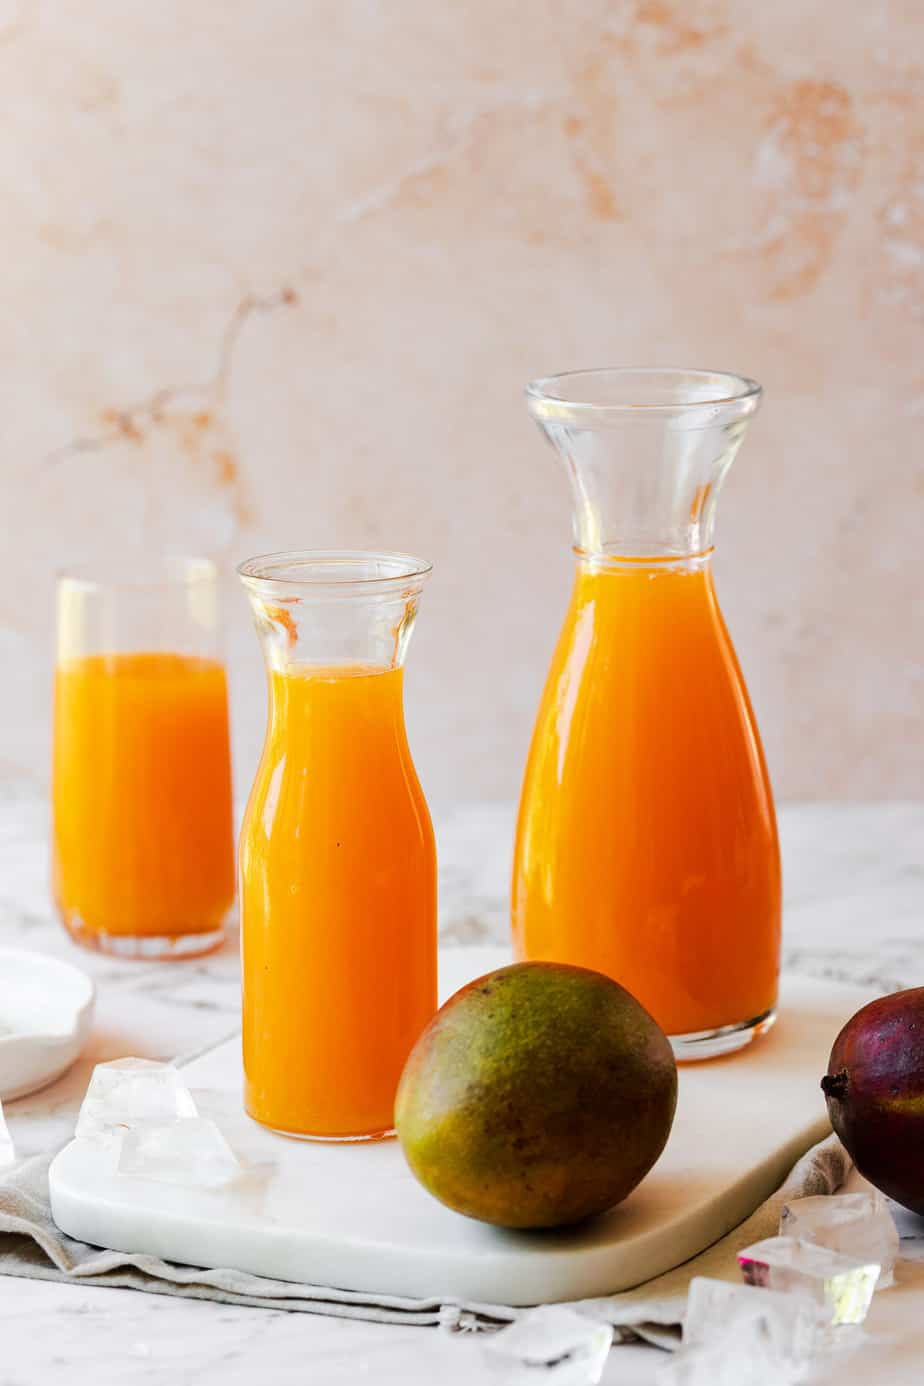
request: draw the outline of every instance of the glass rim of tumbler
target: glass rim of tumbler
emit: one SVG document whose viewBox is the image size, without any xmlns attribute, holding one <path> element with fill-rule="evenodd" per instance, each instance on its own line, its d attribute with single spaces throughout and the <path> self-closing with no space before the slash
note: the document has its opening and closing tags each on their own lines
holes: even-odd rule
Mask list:
<svg viewBox="0 0 924 1386">
<path fill-rule="evenodd" d="M 571 413 L 592 417 L 676 414 L 741 406 L 749 413 L 759 402 L 764 389 L 756 380 L 732 372 L 694 368 L 648 366 L 644 367 L 606 367 L 575 370 L 534 378 L 524 387 L 530 412 L 545 421 Z"/>
<path fill-rule="evenodd" d="M 204 556 L 186 555 L 167 555 L 152 559 L 144 557 L 137 560 L 122 558 L 87 559 L 62 566 L 56 574 L 57 587 L 71 586 L 85 593 L 154 592 L 217 583 L 220 571 L 217 562 Z"/>
<path fill-rule="evenodd" d="M 372 595 L 406 591 L 409 584 L 420 588 L 432 572 L 432 562 L 401 552 L 342 549 L 306 549 L 302 550 L 286 550 L 254 556 L 239 564 L 236 571 L 244 585 L 258 594 L 296 590 L 308 595 Z"/>
</svg>

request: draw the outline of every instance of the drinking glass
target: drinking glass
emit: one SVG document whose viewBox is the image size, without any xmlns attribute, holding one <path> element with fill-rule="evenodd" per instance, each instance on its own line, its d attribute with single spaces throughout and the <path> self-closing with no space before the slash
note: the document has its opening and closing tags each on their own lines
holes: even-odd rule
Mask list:
<svg viewBox="0 0 924 1386">
<path fill-rule="evenodd" d="M 182 558 L 129 566 L 75 568 L 60 577 L 57 590 L 57 653 L 54 694 L 53 765 L 53 889 L 60 916 L 71 937 L 83 946 L 124 958 L 164 959 L 202 954 L 220 945 L 234 893 L 234 856 L 226 674 L 220 655 L 219 588 L 215 565 L 205 558 Z"/>
</svg>

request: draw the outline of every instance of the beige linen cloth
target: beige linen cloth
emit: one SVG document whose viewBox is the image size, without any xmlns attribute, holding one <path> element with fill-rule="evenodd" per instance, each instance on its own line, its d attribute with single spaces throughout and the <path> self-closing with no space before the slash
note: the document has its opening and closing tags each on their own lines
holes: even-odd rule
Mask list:
<svg viewBox="0 0 924 1386">
<path fill-rule="evenodd" d="M 207 1270 L 169 1263 L 147 1254 L 131 1254 L 94 1248 L 65 1236 L 53 1223 L 49 1204 L 47 1175 L 51 1157 L 43 1154 L 25 1162 L 0 1180 L 0 1274 L 118 1287 L 246 1305 L 392 1323 L 428 1325 L 440 1323 L 459 1330 L 496 1327 L 525 1311 L 507 1306 L 446 1300 L 435 1285 L 433 1296 L 417 1299 L 363 1293 L 273 1280 L 230 1269 Z M 690 1261 L 634 1289 L 579 1304 L 583 1311 L 614 1326 L 616 1339 L 643 1339 L 668 1349 L 677 1346 L 689 1282 L 696 1274 L 738 1281 L 737 1250 L 777 1231 L 781 1205 L 789 1198 L 835 1193 L 850 1171 L 850 1159 L 833 1135 L 803 1155 L 779 1190 L 739 1227 Z"/>
</svg>

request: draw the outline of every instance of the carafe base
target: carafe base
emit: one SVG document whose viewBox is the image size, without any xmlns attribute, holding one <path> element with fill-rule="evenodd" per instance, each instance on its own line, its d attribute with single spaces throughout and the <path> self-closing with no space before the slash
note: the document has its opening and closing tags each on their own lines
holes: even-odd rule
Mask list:
<svg viewBox="0 0 924 1386">
<path fill-rule="evenodd" d="M 740 1050 L 770 1030 L 777 1018 L 777 1012 L 774 1006 L 757 1017 L 739 1023 L 708 1030 L 668 1036 L 677 1062 L 694 1062 L 714 1058 Z"/>
<path fill-rule="evenodd" d="M 329 1145 L 334 1144 L 352 1144 L 376 1142 L 392 1139 L 397 1135 L 393 1127 L 370 1133 L 347 1135 L 321 1135 L 285 1130 L 260 1121 L 249 1113 L 252 1119 L 274 1134 L 295 1140 Z"/>
</svg>

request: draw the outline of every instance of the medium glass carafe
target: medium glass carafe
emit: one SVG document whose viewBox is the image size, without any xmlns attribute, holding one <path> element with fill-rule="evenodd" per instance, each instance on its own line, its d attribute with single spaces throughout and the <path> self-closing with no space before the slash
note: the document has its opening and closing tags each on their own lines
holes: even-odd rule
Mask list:
<svg viewBox="0 0 924 1386">
<path fill-rule="evenodd" d="M 562 961 L 596 969 L 614 977 L 642 1002 L 670 1036 L 679 1057 L 701 1058 L 738 1048 L 771 1025 L 776 1007 L 780 934 L 780 865 L 773 800 L 758 732 L 739 666 L 716 599 L 711 572 L 716 497 L 762 394 L 755 382 L 720 373 L 676 370 L 600 370 L 539 379 L 527 388 L 529 410 L 566 465 L 574 496 L 573 531 L 577 568 L 572 597 L 542 698 L 523 785 L 513 871 L 512 925 L 519 957 Z"/>
<path fill-rule="evenodd" d="M 305 1138 L 348 1140 L 376 1138 L 392 1132 L 395 1090 L 408 1053 L 436 1009 L 436 862 L 430 817 L 408 748 L 403 712 L 402 667 L 429 565 L 402 555 L 306 551 L 255 558 L 238 569 L 249 596 L 267 667 L 270 712 L 264 749 L 242 828 L 240 853 L 245 1095 L 248 1114 L 271 1129 Z"/>
</svg>

